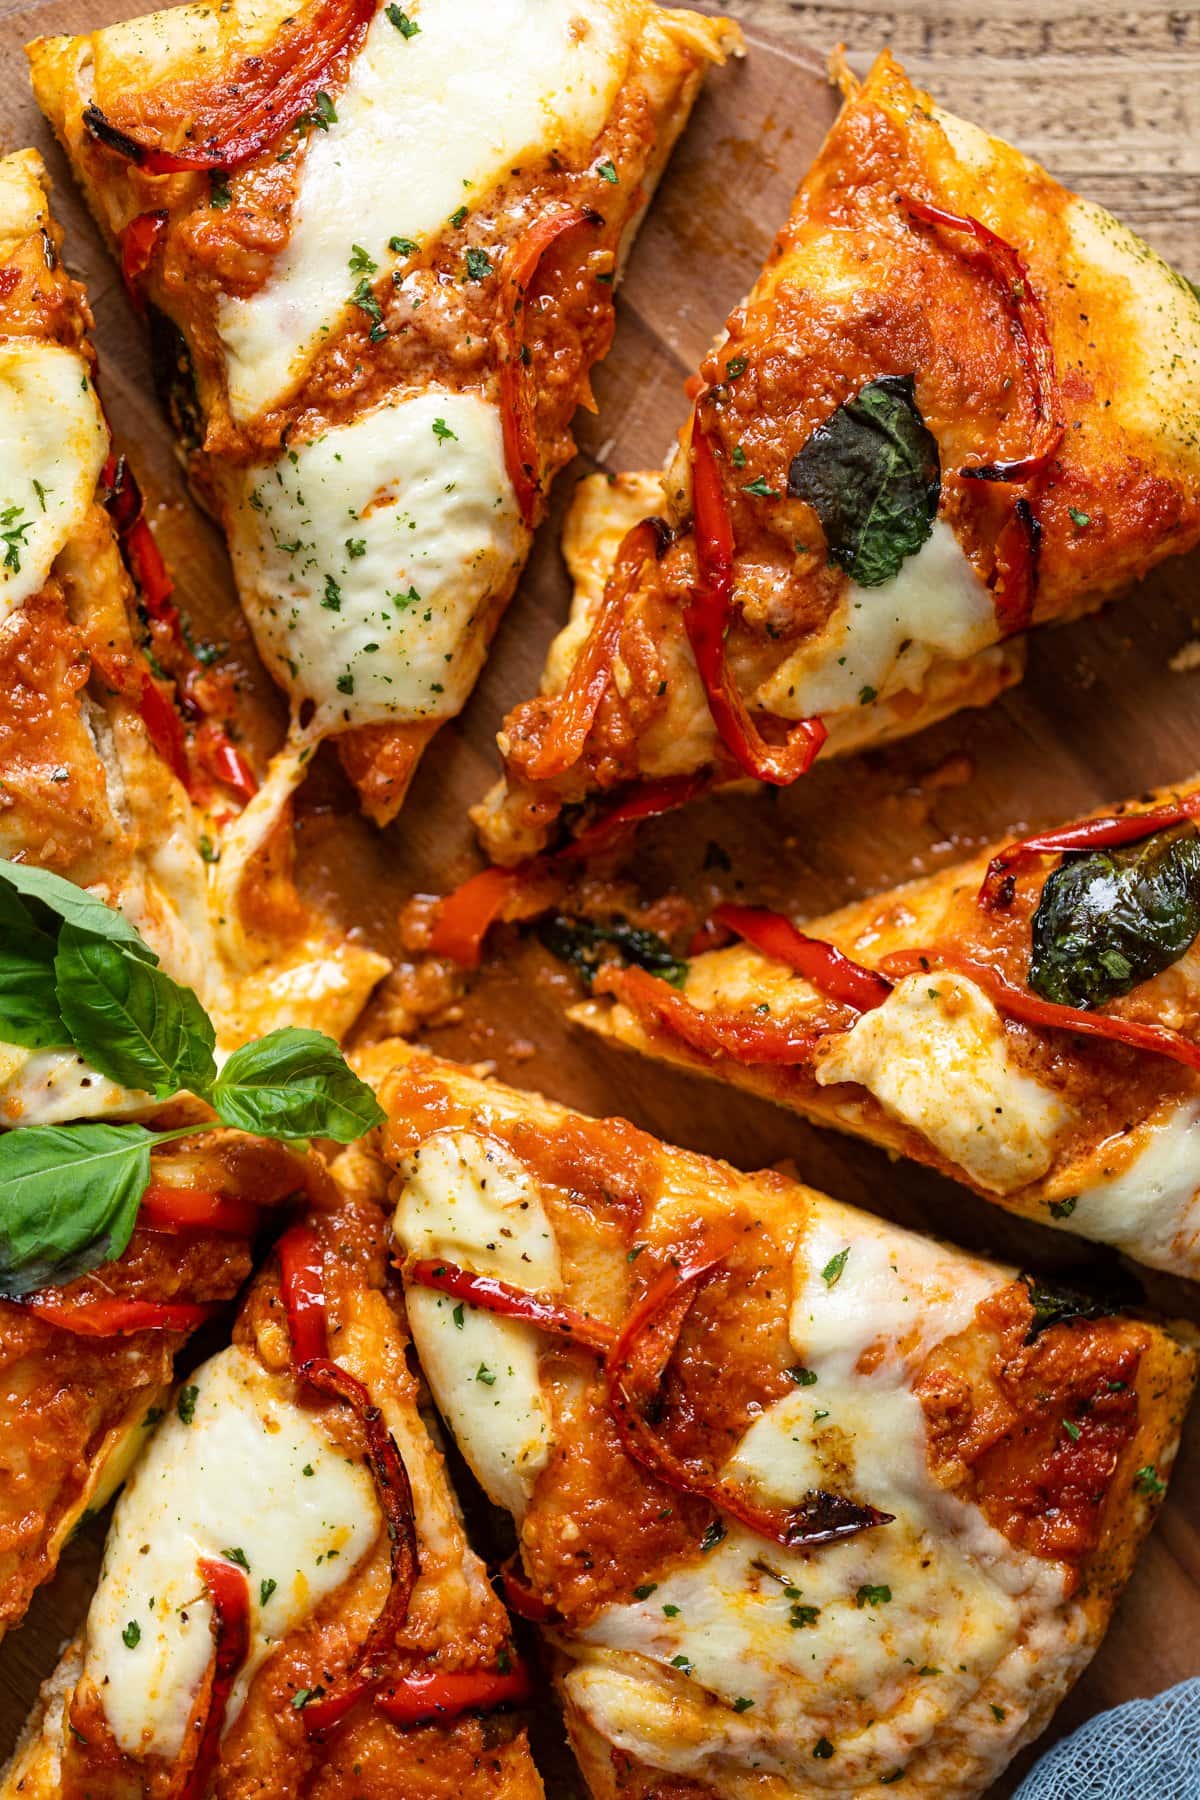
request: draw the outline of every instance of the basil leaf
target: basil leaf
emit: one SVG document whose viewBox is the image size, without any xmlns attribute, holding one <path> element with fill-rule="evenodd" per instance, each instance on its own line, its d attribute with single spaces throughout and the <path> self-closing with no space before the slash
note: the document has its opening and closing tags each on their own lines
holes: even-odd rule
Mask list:
<svg viewBox="0 0 1200 1800">
<path fill-rule="evenodd" d="M 0 1042 L 31 1048 L 66 1047 L 71 1039 L 59 1012 L 54 977 L 55 935 L 43 929 L 31 908 L 11 889 L 0 885 Z"/>
<path fill-rule="evenodd" d="M 51 1282 L 60 1284 L 119 1256 L 127 1245 L 150 1174 L 150 1148 L 155 1136 L 138 1124 L 83 1123 L 70 1126 L 40 1126 L 9 1131 L 0 1136 L 0 1296 L 13 1299 Z"/>
<path fill-rule="evenodd" d="M 915 404 L 913 376 L 882 376 L 869 382 L 816 429 L 789 466 L 788 495 L 805 500 L 819 516 L 831 559 L 862 587 L 879 586 L 895 576 L 905 558 L 918 552 L 930 535 L 940 496 L 940 463 L 937 443 Z"/>
<path fill-rule="evenodd" d="M 558 914 L 543 920 L 537 929 L 540 940 L 553 955 L 569 964 L 589 989 L 599 965 L 603 946 L 614 945 L 625 959 L 680 988 L 686 980 L 689 964 L 675 956 L 663 938 L 653 931 L 632 925 L 619 918 L 607 924 Z"/>
<path fill-rule="evenodd" d="M 23 896 L 38 901 L 60 919 L 80 929 L 125 945 L 130 954 L 155 965 L 159 959 L 121 913 L 73 883 L 48 871 L 29 865 L 0 861 L 0 879 Z"/>
<path fill-rule="evenodd" d="M 1066 859 L 1046 880 L 1033 921 L 1029 984 L 1043 999 L 1086 1010 L 1124 994 L 1181 958 L 1200 933 L 1200 834 L 1191 824 L 1163 830 L 1137 844 Z"/>
<path fill-rule="evenodd" d="M 1022 1274 L 1020 1280 L 1025 1284 L 1033 1310 L 1033 1318 L 1026 1334 L 1025 1343 L 1032 1344 L 1046 1330 L 1054 1326 L 1078 1320 L 1090 1320 L 1113 1315 L 1118 1309 L 1116 1302 L 1084 1293 L 1067 1285 L 1043 1283 L 1030 1274 Z"/>
<path fill-rule="evenodd" d="M 314 1030 L 286 1026 L 240 1048 L 228 1058 L 208 1098 L 224 1124 L 269 1136 L 286 1138 L 323 1137 L 348 1144 L 386 1119 L 370 1088 L 351 1071 L 334 1040 Z"/>
<path fill-rule="evenodd" d="M 61 930 L 55 966 L 58 1003 L 76 1049 L 95 1069 L 125 1088 L 143 1089 L 161 1101 L 183 1089 L 205 1096 L 215 1076 L 213 1026 L 193 991 L 180 985 L 159 968 L 130 953 L 126 947 L 65 922 Z"/>
</svg>

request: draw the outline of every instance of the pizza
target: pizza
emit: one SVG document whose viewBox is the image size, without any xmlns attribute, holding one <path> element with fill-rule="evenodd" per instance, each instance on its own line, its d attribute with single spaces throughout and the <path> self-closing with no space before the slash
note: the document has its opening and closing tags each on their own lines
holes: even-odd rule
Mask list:
<svg viewBox="0 0 1200 1800">
<path fill-rule="evenodd" d="M 704 67 L 738 44 L 735 27 L 639 0 L 420 0 L 407 10 L 355 0 L 315 0 L 301 9 L 236 3 L 182 7 L 73 38 L 40 39 L 30 47 L 36 96 L 58 135 L 150 328 L 173 422 L 189 455 L 194 484 L 225 526 L 241 600 L 265 663 L 289 696 L 293 718 L 281 787 L 298 781 L 318 740 L 331 736 L 370 816 L 382 824 L 397 813 L 421 752 L 440 725 L 461 711 L 525 560 L 552 473 L 573 454 L 570 422 L 613 331 L 613 281 L 651 190 L 689 113 Z"/>
<path fill-rule="evenodd" d="M 229 678 L 196 655 L 144 513 L 131 467 L 115 450 L 97 393 L 87 297 L 62 266 L 62 233 L 51 215 L 41 158 L 29 150 L 0 160 L 0 841 L 0 858 L 48 870 L 118 908 L 173 975 L 198 991 L 217 1021 L 219 1043 L 228 1051 L 264 1026 L 317 1024 L 342 1036 L 389 964 L 301 904 L 291 878 L 287 820 L 274 834 L 243 830 L 240 809 L 255 787 L 254 774 L 231 734 Z M 145 1109 L 145 1096 L 126 1093 L 67 1051 L 6 1043 L 0 1028 L 0 1122 L 31 1124 Z"/>
<path fill-rule="evenodd" d="M 1163 1491 L 1196 1359 L 1169 1331 L 862 1215 L 775 1173 L 751 1175 L 665 1145 L 620 1120 L 592 1120 L 399 1046 L 381 1088 L 398 1199 L 393 1223 L 413 1340 L 443 1420 L 489 1496 L 512 1515 L 519 1545 L 505 1580 L 511 1607 L 540 1625 L 588 1790 L 598 1798 L 860 1795 L 888 1785 L 935 1800 L 976 1797 L 1041 1727 L 1095 1648 Z"/>
<path fill-rule="evenodd" d="M 448 1794 L 536 1800 L 543 1792 L 515 1706 L 528 1697 L 529 1675 L 512 1642 L 509 1620 L 467 1542 L 439 1454 L 420 1419 L 399 1293 L 386 1261 L 381 1166 L 363 1149 L 340 1157 L 251 1289 L 230 1343 L 178 1386 L 114 1512 L 99 1581 L 78 1641 L 69 1648 L 0 1786 L 6 1800 L 57 1800 L 63 1795 L 170 1794 L 186 1799 L 294 1794 L 442 1800 Z"/>
<path fill-rule="evenodd" d="M 692 959 L 678 988 L 643 968 L 604 966 L 575 1018 L 616 1042 L 695 1067 L 950 1174 L 1005 1208 L 1110 1245 L 1151 1266 L 1200 1278 L 1200 830 L 1200 779 L 1105 813 L 1020 840 L 800 925 L 777 913 L 738 904 L 718 907 L 713 924 L 731 942 Z"/>
<path fill-rule="evenodd" d="M 577 590 L 571 620 L 551 653 L 540 694 L 511 711 L 498 737 L 505 775 L 475 815 L 491 860 L 512 867 L 631 802 L 638 817 L 730 780 L 790 784 L 820 755 L 860 750 L 990 699 L 1020 676 L 1026 628 L 1085 614 L 1200 537 L 1200 454 L 1189 422 L 1200 399 L 1200 302 L 1193 288 L 1105 211 L 1070 194 L 1016 150 L 940 110 L 885 53 L 861 86 L 843 71 L 844 105 L 747 300 L 730 317 L 692 382 L 693 406 L 663 475 L 595 476 L 580 484 L 565 543 Z"/>
</svg>

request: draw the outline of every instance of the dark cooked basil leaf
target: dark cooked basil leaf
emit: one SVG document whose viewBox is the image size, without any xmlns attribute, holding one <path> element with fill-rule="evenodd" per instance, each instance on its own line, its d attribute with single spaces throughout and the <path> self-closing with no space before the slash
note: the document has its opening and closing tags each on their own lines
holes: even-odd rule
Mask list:
<svg viewBox="0 0 1200 1800">
<path fill-rule="evenodd" d="M 787 494 L 805 500 L 818 515 L 831 557 L 862 587 L 879 586 L 895 576 L 905 558 L 918 552 L 930 535 L 940 496 L 940 463 L 937 443 L 915 404 L 913 376 L 881 376 L 869 382 L 819 426 L 791 462 Z"/>
<path fill-rule="evenodd" d="M 205 1096 L 216 1075 L 213 1026 L 193 991 L 173 981 L 164 971 L 129 952 L 124 942 L 113 942 L 66 922 L 61 929 L 55 966 L 58 1003 L 76 1049 L 95 1069 L 123 1087 L 143 1090 L 163 1100 L 183 1089 Z"/>
<path fill-rule="evenodd" d="M 31 865 L 0 861 L 0 879 L 23 896 L 40 903 L 60 919 L 86 931 L 124 944 L 130 953 L 151 963 L 156 963 L 158 959 L 136 930 L 122 914 L 75 884 L 50 872 Z"/>
<path fill-rule="evenodd" d="M 31 907 L 11 888 L 0 885 L 0 1042 L 31 1048 L 66 1047 L 71 1039 L 59 1013 L 54 978 L 55 934 L 42 926 Z"/>
<path fill-rule="evenodd" d="M 687 980 L 688 964 L 676 957 L 659 934 L 619 919 L 603 924 L 587 919 L 577 919 L 558 914 L 543 920 L 537 929 L 541 942 L 553 955 L 569 964 L 589 989 L 602 957 L 603 947 L 610 945 L 616 948 L 624 959 L 679 987 Z"/>
<path fill-rule="evenodd" d="M 277 1138 L 322 1137 L 349 1144 L 386 1118 L 370 1088 L 351 1071 L 334 1040 L 314 1030 L 286 1026 L 242 1047 L 228 1058 L 208 1098 L 225 1124 Z"/>
<path fill-rule="evenodd" d="M 121 1255 L 132 1233 L 140 1201 L 149 1180 L 152 1134 L 138 1124 L 83 1123 L 70 1126 L 40 1126 L 9 1131 L 0 1136 L 0 1296 L 14 1298 L 52 1282 L 58 1285 Z"/>
<path fill-rule="evenodd" d="M 1135 845 L 1068 858 L 1047 878 L 1033 921 L 1029 983 L 1036 993 L 1053 1002 L 1084 1009 L 1102 1005 L 1169 967 L 1187 951 L 1200 932 L 1200 834 L 1192 824 L 1161 831 Z"/>
<path fill-rule="evenodd" d="M 1112 1315 L 1118 1309 L 1113 1302 L 1082 1292 L 1067 1285 L 1043 1283 L 1030 1274 L 1023 1274 L 1020 1278 L 1025 1285 L 1033 1310 L 1033 1318 L 1026 1334 L 1025 1343 L 1032 1344 L 1046 1329 L 1076 1320 L 1090 1320 Z"/>
</svg>

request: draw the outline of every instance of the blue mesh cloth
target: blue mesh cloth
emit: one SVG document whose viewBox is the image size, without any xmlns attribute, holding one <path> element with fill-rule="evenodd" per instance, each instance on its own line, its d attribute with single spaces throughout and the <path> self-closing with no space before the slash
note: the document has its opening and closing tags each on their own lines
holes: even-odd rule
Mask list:
<svg viewBox="0 0 1200 1800">
<path fill-rule="evenodd" d="M 1200 1679 L 1192 1679 L 1150 1699 L 1132 1701 L 1093 1718 L 1047 1753 L 1021 1786 L 1013 1800 L 1200 1800 Z"/>
</svg>

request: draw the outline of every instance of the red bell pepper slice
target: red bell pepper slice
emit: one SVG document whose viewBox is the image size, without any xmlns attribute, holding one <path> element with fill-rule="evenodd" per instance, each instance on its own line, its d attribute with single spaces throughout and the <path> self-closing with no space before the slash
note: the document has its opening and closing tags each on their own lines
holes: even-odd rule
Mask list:
<svg viewBox="0 0 1200 1800">
<path fill-rule="evenodd" d="M 759 1505 L 716 1476 L 696 1471 L 668 1448 L 646 1418 L 645 1409 L 656 1397 L 686 1316 L 702 1284 L 723 1264 L 736 1238 L 733 1230 L 715 1231 L 693 1247 L 676 1252 L 631 1311 L 605 1364 L 605 1401 L 628 1456 L 673 1490 L 702 1498 L 750 1531 L 788 1548 L 809 1548 L 841 1540 L 890 1521 L 893 1516 L 829 1492 L 810 1493 L 795 1508 Z"/>
<path fill-rule="evenodd" d="M 616 1332 L 604 1322 L 554 1301 L 539 1297 L 498 1278 L 469 1271 L 451 1262 L 439 1259 L 418 1259 L 405 1266 L 404 1279 L 411 1284 L 445 1293 L 499 1315 L 527 1322 L 552 1335 L 561 1335 L 602 1354 L 615 1342 Z"/>
<path fill-rule="evenodd" d="M 556 1609 L 536 1593 L 513 1557 L 503 1564 L 499 1572 L 499 1581 L 505 1604 L 509 1611 L 531 1623 L 547 1625 L 561 1619 Z"/>
<path fill-rule="evenodd" d="M 630 1008 L 643 1026 L 675 1037 L 695 1053 L 709 1059 L 729 1059 L 745 1066 L 796 1066 L 807 1062 L 828 1028 L 812 1025 L 797 1025 L 769 1015 L 739 1016 L 702 1011 L 665 981 L 636 966 L 622 967 L 612 963 L 600 966 L 593 981 L 593 994 L 610 994 Z"/>
<path fill-rule="evenodd" d="M 528 367 L 525 358 L 525 297 L 548 250 L 563 236 L 587 223 L 598 223 L 598 216 L 572 206 L 544 216 L 535 223 L 506 255 L 506 277 L 499 332 L 502 354 L 499 371 L 503 442 L 506 465 L 517 498 L 520 515 L 526 525 L 532 526 L 541 496 L 541 463 Z"/>
<path fill-rule="evenodd" d="M 506 1672 L 485 1669 L 415 1672 L 389 1683 L 378 1695 L 377 1703 L 381 1711 L 396 1724 L 410 1726 L 457 1717 L 468 1711 L 490 1711 L 503 1706 L 520 1705 L 530 1701 L 532 1690 L 528 1667 L 517 1660 Z"/>
<path fill-rule="evenodd" d="M 977 897 L 980 904 L 991 909 L 1006 905 L 1011 898 L 1005 884 L 1014 869 L 1043 856 L 1119 847 L 1142 840 L 1161 830 L 1200 817 L 1200 792 L 1181 800 L 1149 811 L 1107 815 L 1081 821 L 1009 843 L 991 859 Z"/>
<path fill-rule="evenodd" d="M 247 760 L 222 727 L 209 720 L 201 728 L 197 736 L 197 754 L 202 765 L 215 780 L 228 787 L 247 803 L 258 793 L 258 781 Z"/>
<path fill-rule="evenodd" d="M 645 820 L 661 816 L 682 806 L 708 790 L 711 785 L 711 776 L 705 772 L 692 775 L 674 776 L 640 784 L 623 798 L 600 810 L 590 825 L 555 854 L 555 861 L 584 860 L 609 849 L 634 827 Z"/>
<path fill-rule="evenodd" d="M 786 917 L 768 910 L 726 903 L 715 908 L 714 919 L 770 957 L 785 962 L 823 994 L 861 1013 L 879 1006 L 891 992 L 892 984 L 878 973 L 850 959 L 832 943 L 802 934 Z"/>
<path fill-rule="evenodd" d="M 997 536 L 992 590 L 995 609 L 1002 636 L 1009 636 L 1029 628 L 1033 621 L 1038 582 L 1041 541 L 1041 524 L 1027 500 L 1020 498 Z"/>
<path fill-rule="evenodd" d="M 465 968 L 476 968 L 481 960 L 483 941 L 490 926 L 501 917 L 505 906 L 519 891 L 528 873 L 530 864 L 509 870 L 492 867 L 485 868 L 440 901 L 428 945 L 433 954 L 446 957 Z"/>
<path fill-rule="evenodd" d="M 1024 457 L 963 468 L 958 473 L 965 479 L 995 482 L 1024 482 L 1043 473 L 1058 450 L 1065 430 L 1057 418 L 1058 397 L 1054 355 L 1043 303 L 1033 289 L 1025 263 L 1015 248 L 976 218 L 952 212 L 905 194 L 901 200 L 910 214 L 921 222 L 967 235 L 975 241 L 1018 331 L 1036 428 L 1034 445 Z"/>
<path fill-rule="evenodd" d="M 190 1332 L 213 1315 L 218 1308 L 207 1304 L 112 1298 L 74 1303 L 54 1298 L 49 1294 L 31 1293 L 20 1303 L 45 1323 L 79 1336 L 107 1338 L 151 1330 Z"/>
<path fill-rule="evenodd" d="M 256 1232 L 259 1218 L 258 1208 L 251 1201 L 219 1193 L 153 1182 L 143 1194 L 137 1224 L 150 1229 L 166 1232 L 204 1230 L 250 1237 Z"/>
<path fill-rule="evenodd" d="M 934 946 L 898 952 L 883 959 L 883 969 L 896 978 L 938 967 L 955 969 L 979 986 L 1002 1014 L 1034 1026 L 1061 1030 L 1120 1043 L 1200 1070 L 1200 1044 L 1167 1027 L 1129 1020 L 1101 1012 L 1078 1009 L 1045 1000 L 1009 982 L 997 969 L 951 949 Z"/>
<path fill-rule="evenodd" d="M 136 311 L 144 316 L 146 309 L 142 288 L 142 281 L 167 227 L 169 214 L 164 210 L 154 210 L 137 215 L 119 233 L 120 266 L 123 282 Z"/>
<path fill-rule="evenodd" d="M 219 1750 L 231 1693 L 250 1650 L 250 1603 L 249 1584 L 245 1571 L 221 1559 L 200 1558 L 197 1566 L 209 1593 L 212 1606 L 212 1629 L 215 1646 L 212 1678 L 199 1745 L 179 1792 L 179 1800 L 206 1800 Z"/>
<path fill-rule="evenodd" d="M 187 757 L 186 740 L 181 720 L 174 706 L 164 695 L 148 669 L 144 669 L 141 678 L 141 695 L 138 710 L 154 747 L 183 785 L 189 788 L 191 778 Z"/>
<path fill-rule="evenodd" d="M 222 98 L 208 115 L 200 113 L 188 132 L 200 147 L 174 151 L 146 142 L 110 122 L 98 105 L 90 102 L 83 111 L 83 124 L 94 138 L 150 175 L 235 169 L 274 144 L 284 131 L 316 106 L 320 94 L 330 82 L 332 66 L 342 52 L 353 52 L 364 37 L 376 10 L 375 0 L 318 0 L 309 13 L 297 15 L 290 30 L 281 33 L 273 44 L 243 63 L 216 86 Z"/>
<path fill-rule="evenodd" d="M 684 606 L 684 624 L 716 729 L 723 744 L 746 774 L 773 785 L 788 785 L 807 772 L 827 737 L 826 728 L 818 718 L 804 719 L 790 729 L 784 745 L 768 745 L 754 723 L 734 680 L 727 660 L 726 643 L 733 607 L 733 525 L 716 456 L 697 407 L 693 420 L 691 438 L 692 508 L 699 580 Z"/>
</svg>

